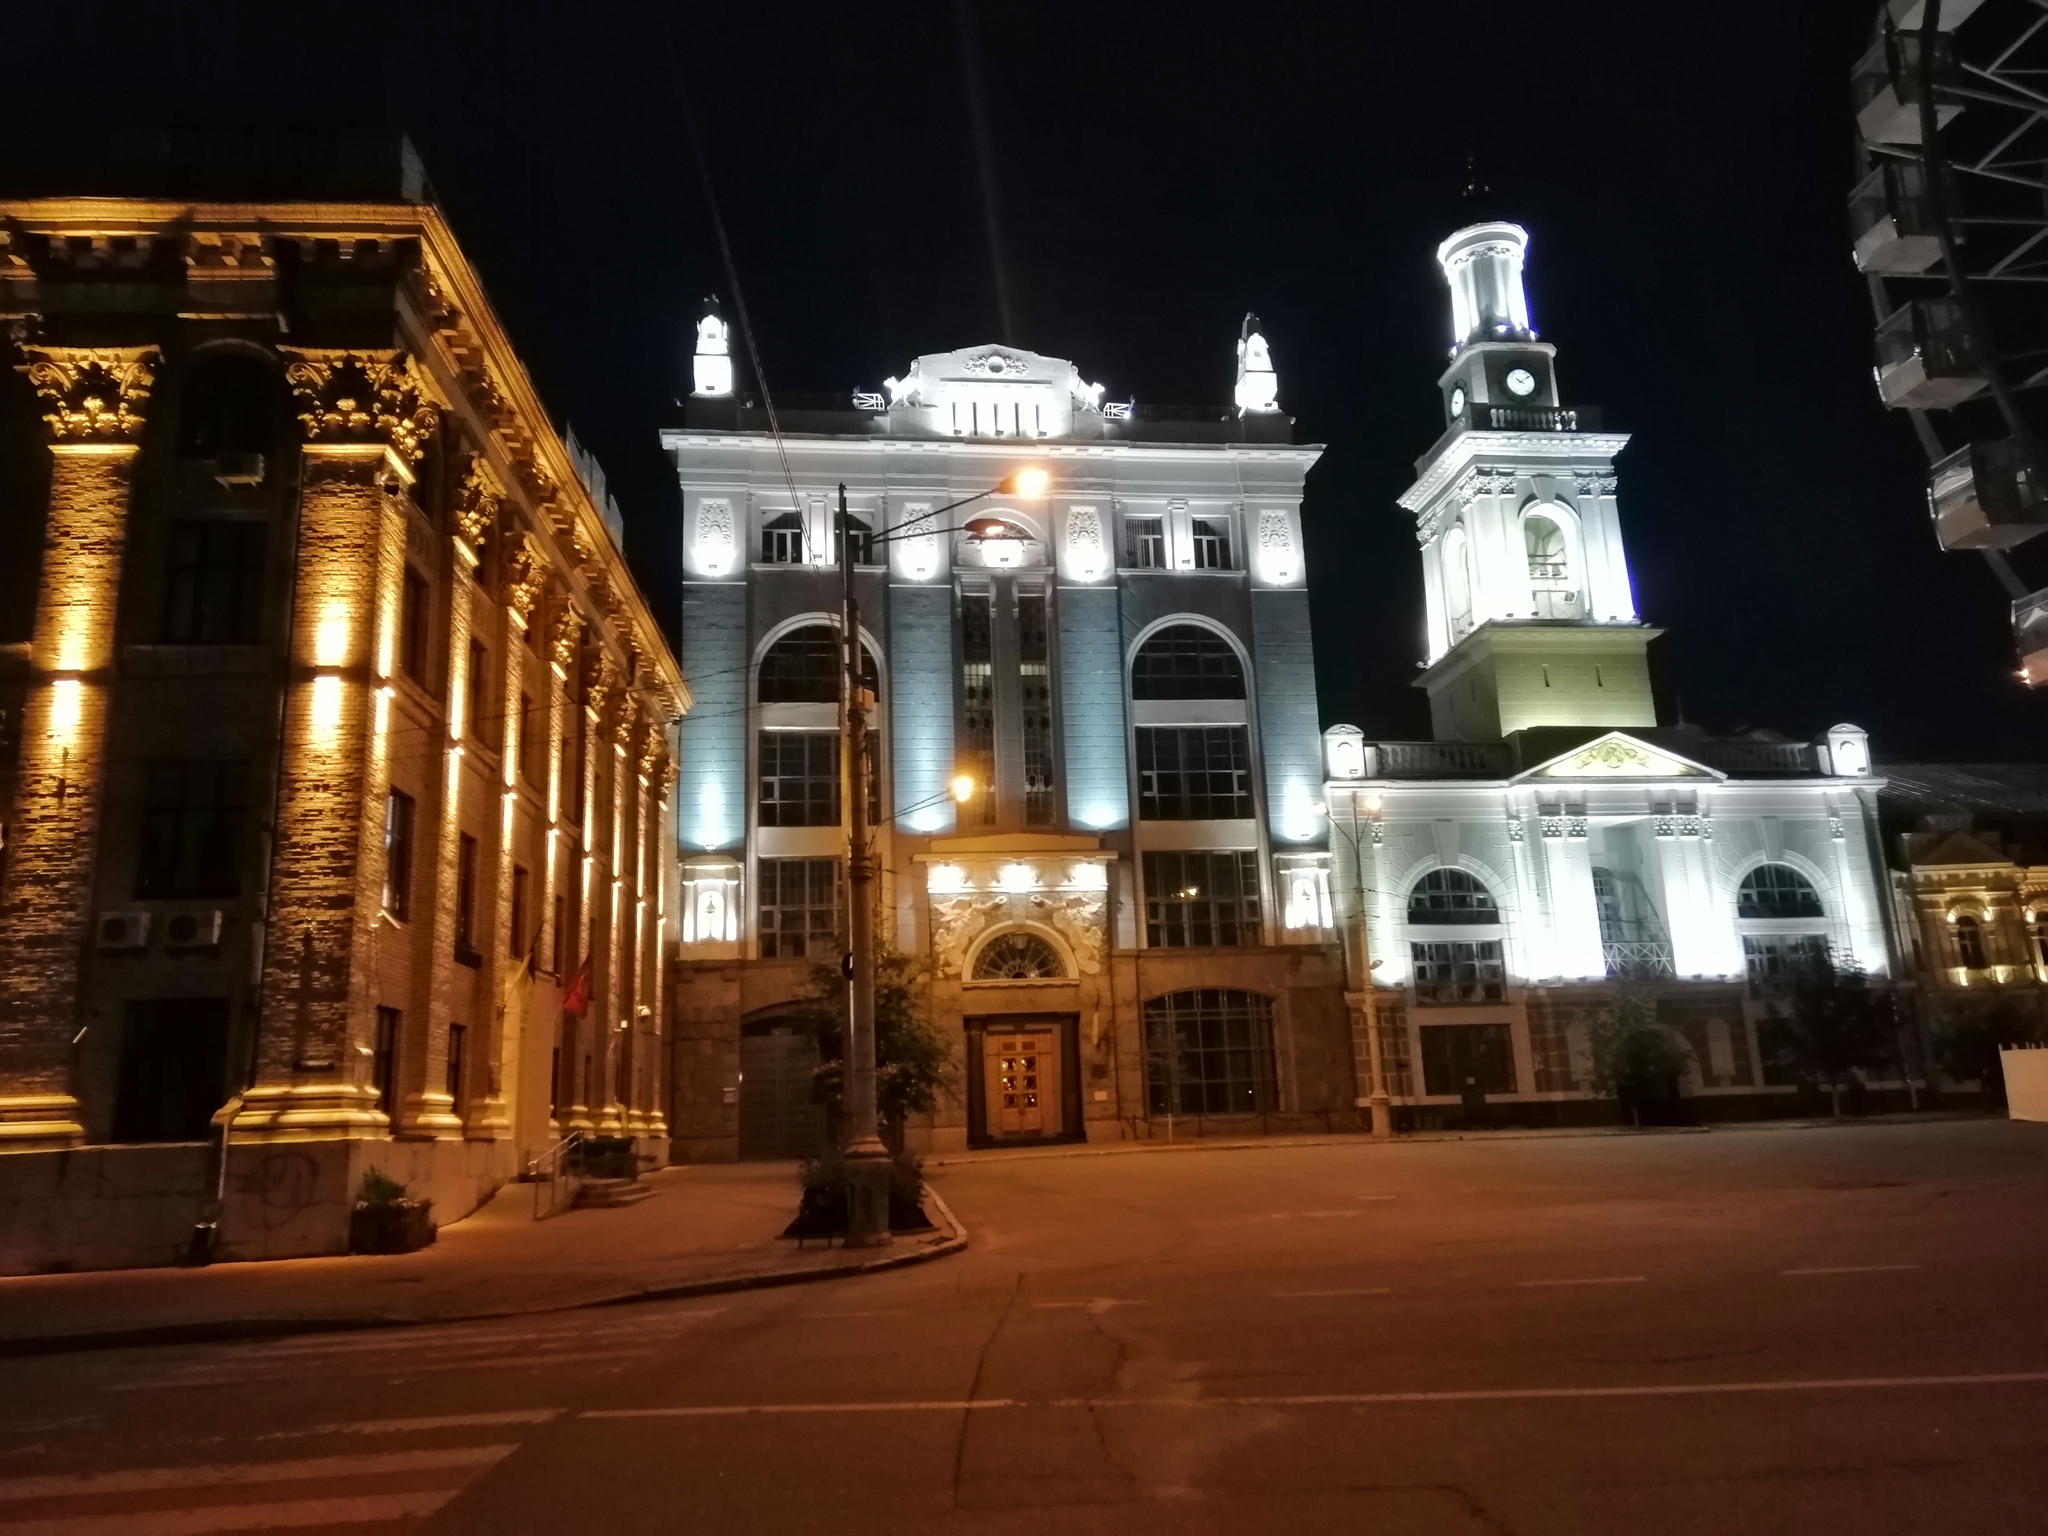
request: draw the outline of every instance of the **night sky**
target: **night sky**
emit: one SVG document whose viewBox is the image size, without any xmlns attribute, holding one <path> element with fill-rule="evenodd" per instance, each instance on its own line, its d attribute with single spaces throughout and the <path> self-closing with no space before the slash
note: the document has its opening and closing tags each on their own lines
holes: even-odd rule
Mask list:
<svg viewBox="0 0 2048 1536">
<path fill-rule="evenodd" d="M 1420 574 L 1410 518 L 1394 504 L 1441 425 L 1434 384 L 1448 347 L 1447 297 L 1432 252 L 1450 229 L 1498 211 L 1528 227 L 1533 322 L 1556 345 L 1566 403 L 1600 405 L 1635 440 L 1620 459 L 1622 515 L 1641 612 L 1670 633 L 1653 648 L 1664 708 L 1719 732 L 1763 724 L 1803 737 L 1843 719 L 1867 726 L 1881 757 L 1958 760 L 2031 758 L 2047 706 L 2015 681 L 2004 594 L 1980 558 L 1939 552 L 1924 513 L 1924 466 L 1906 424 L 1880 409 L 1870 378 L 1870 303 L 1850 264 L 1844 201 L 1854 166 L 1847 69 L 1867 38 L 1874 0 L 1790 0 L 1722 12 L 1638 1 L 1414 5 L 1355 0 L 1328 5 L 931 5 L 154 7 L 32 8 L 2 40 L 10 120 L 119 126 L 405 128 L 551 410 L 596 450 L 625 509 L 629 558 L 671 632 L 679 606 L 678 498 L 655 439 L 684 377 L 686 340 L 702 294 L 727 288 L 677 105 L 675 58 L 702 127 L 770 386 L 798 393 L 874 388 L 918 354 L 1004 338 L 985 187 L 990 190 L 1015 343 L 1075 361 L 1116 400 L 1227 403 L 1238 324 L 1248 308 L 1263 317 L 1298 440 L 1329 445 L 1309 484 L 1307 529 L 1323 716 L 1387 738 L 1425 737 Z M 972 79 L 979 78 L 986 156 L 977 152 Z M 1468 157 L 1489 195 L 1466 200 Z"/>
</svg>

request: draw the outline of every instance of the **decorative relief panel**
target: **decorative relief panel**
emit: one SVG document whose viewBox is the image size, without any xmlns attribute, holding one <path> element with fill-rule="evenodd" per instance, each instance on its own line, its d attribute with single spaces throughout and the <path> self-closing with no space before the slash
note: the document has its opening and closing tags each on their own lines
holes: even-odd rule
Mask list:
<svg viewBox="0 0 2048 1536">
<path fill-rule="evenodd" d="M 1270 582 L 1290 582 L 1298 572 L 1290 517 L 1286 510 L 1279 508 L 1264 508 L 1259 512 L 1257 527 L 1257 536 L 1261 574 Z"/>
<path fill-rule="evenodd" d="M 722 498 L 706 498 L 697 503 L 696 550 L 699 568 L 707 574 L 722 575 L 732 568 L 736 553 L 736 534 L 733 508 L 730 500 Z"/>
<path fill-rule="evenodd" d="M 1094 505 L 1071 506 L 1067 513 L 1066 533 L 1070 565 L 1076 575 L 1091 581 L 1100 576 L 1106 568 L 1103 528 L 1100 513 Z"/>
<path fill-rule="evenodd" d="M 1040 862 L 937 864 L 927 870 L 934 957 L 939 976 L 962 977 L 967 955 L 986 932 L 1011 924 L 1030 924 L 1056 933 L 1072 952 L 1081 975 L 1099 975 L 1105 958 L 1107 901 L 1106 872 L 1100 863 L 1047 860 Z"/>
</svg>

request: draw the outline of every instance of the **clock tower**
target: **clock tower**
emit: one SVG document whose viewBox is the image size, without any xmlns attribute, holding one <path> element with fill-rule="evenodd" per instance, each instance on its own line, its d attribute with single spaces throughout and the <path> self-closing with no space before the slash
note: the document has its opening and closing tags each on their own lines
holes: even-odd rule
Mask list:
<svg viewBox="0 0 2048 1536">
<path fill-rule="evenodd" d="M 1400 501 L 1416 518 L 1427 596 L 1428 660 L 1419 684 L 1430 693 L 1434 734 L 1441 740 L 1486 741 L 1538 726 L 1644 727 L 1656 724 L 1645 651 L 1656 634 L 1636 614 L 1616 506 L 1615 458 L 1629 438 L 1601 431 L 1598 410 L 1560 404 L 1553 348 L 1529 323 L 1523 276 L 1528 234 L 1512 222 L 1473 225 L 1448 237 L 1437 251 L 1452 297 L 1452 353 L 1440 383 L 1447 429 L 1417 467 L 1417 481 Z"/>
</svg>

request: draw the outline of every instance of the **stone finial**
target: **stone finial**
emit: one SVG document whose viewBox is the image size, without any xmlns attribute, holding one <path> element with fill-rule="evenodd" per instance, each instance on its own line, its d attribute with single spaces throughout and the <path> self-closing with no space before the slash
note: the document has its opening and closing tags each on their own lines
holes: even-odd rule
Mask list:
<svg viewBox="0 0 2048 1536">
<path fill-rule="evenodd" d="M 299 405 L 298 414 L 308 442 L 385 442 L 408 462 L 417 462 L 439 419 L 438 407 L 426 396 L 418 370 L 404 350 L 358 350 L 286 347 L 279 349 L 292 358 L 285 373 Z"/>
<path fill-rule="evenodd" d="M 44 416 L 52 442 L 133 442 L 140 434 L 159 356 L 158 347 L 65 348 L 23 344 L 23 350 L 29 361 L 21 368 L 45 405 Z"/>
</svg>

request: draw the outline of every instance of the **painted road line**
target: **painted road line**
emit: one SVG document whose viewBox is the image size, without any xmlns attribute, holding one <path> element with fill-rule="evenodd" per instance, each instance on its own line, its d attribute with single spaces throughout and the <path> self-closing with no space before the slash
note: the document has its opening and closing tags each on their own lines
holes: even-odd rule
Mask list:
<svg viewBox="0 0 2048 1536">
<path fill-rule="evenodd" d="M 1324 1298 L 1386 1295 L 1391 1293 L 1391 1287 L 1375 1287 L 1371 1288 L 1283 1291 L 1271 1293 L 1275 1298 Z"/>
<path fill-rule="evenodd" d="M 805 1321 L 848 1320 L 907 1315 L 907 1309 L 882 1309 L 880 1310 L 806 1314 L 798 1319 Z"/>
<path fill-rule="evenodd" d="M 1615 1276 L 1527 1280 L 1518 1282 L 1520 1288 L 1538 1288 L 1646 1283 L 1646 1277 L 1641 1275 Z"/>
<path fill-rule="evenodd" d="M 651 1349 L 540 1353 L 511 1358 L 475 1358 L 418 1362 L 408 1360 L 356 1361 L 347 1370 L 331 1365 L 325 1374 L 352 1378 L 379 1377 L 398 1379 L 456 1371 L 512 1370 L 576 1366 L 645 1358 Z M 136 1382 L 107 1384 L 101 1390 L 111 1392 L 188 1389 L 201 1379 L 210 1384 L 231 1385 L 303 1380 L 300 1371 L 275 1368 L 232 1371 L 217 1370 L 201 1378 L 186 1374 Z"/>
<path fill-rule="evenodd" d="M 1148 1305 L 1147 1301 L 1139 1299 L 1094 1298 L 1082 1300 L 1043 1301 L 1032 1303 L 1033 1310 L 1083 1309 L 1094 1315 L 1100 1315 L 1116 1307 Z"/>
<path fill-rule="evenodd" d="M 1704 1397 L 1838 1391 L 1966 1388 L 2048 1384 L 2048 1371 L 1993 1374 L 1773 1380 L 1603 1387 L 1522 1388 L 1190 1398 L 1065 1398 L 1035 1402 L 1007 1399 L 961 1401 L 867 1402 L 758 1405 L 710 1405 L 663 1408 L 588 1410 L 577 1416 L 589 1420 L 736 1417 L 776 1415 L 897 1412 L 952 1412 L 998 1409 L 1167 1409 L 1357 1407 L 1498 1402 Z M 14 1536 L 11 1528 L 0 1526 L 0 1536 Z"/>
<path fill-rule="evenodd" d="M 595 1410 L 584 1411 L 577 1417 L 590 1420 L 660 1418 L 728 1417 L 734 1416 L 898 1412 L 954 1412 L 1023 1407 L 1022 1403 L 1008 1399 L 981 1399 L 977 1400 L 802 1404 L 728 1405 Z"/>
<path fill-rule="evenodd" d="M 260 1441 L 339 1435 L 364 1435 L 421 1433 L 448 1429 L 549 1423 L 565 1411 L 556 1407 L 498 1412 L 332 1423 L 295 1430 L 270 1432 L 256 1437 Z"/>
<path fill-rule="evenodd" d="M 1913 1271 L 1920 1268 L 1919 1264 L 1909 1263 L 1804 1268 L 1783 1270 L 1779 1273 L 1784 1277 L 1802 1277 Z"/>
<path fill-rule="evenodd" d="M 487 1446 L 401 1451 L 363 1455 L 308 1458 L 275 1462 L 155 1468 L 96 1473 L 0 1479 L 0 1503 L 74 1496 L 90 1496 L 205 1487 L 223 1487 L 335 1477 L 364 1478 L 449 1469 L 480 1469 L 496 1463 L 517 1448 L 513 1443 Z M 16 1536 L 20 1526 L 0 1523 L 10 1536 Z"/>
<path fill-rule="evenodd" d="M 463 1489 L 455 1487 L 394 1494 L 349 1496 L 293 1501 L 49 1517 L 0 1524 L 7 1536 L 201 1536 L 221 1532 L 316 1528 L 422 1519 L 435 1513 Z"/>
</svg>

